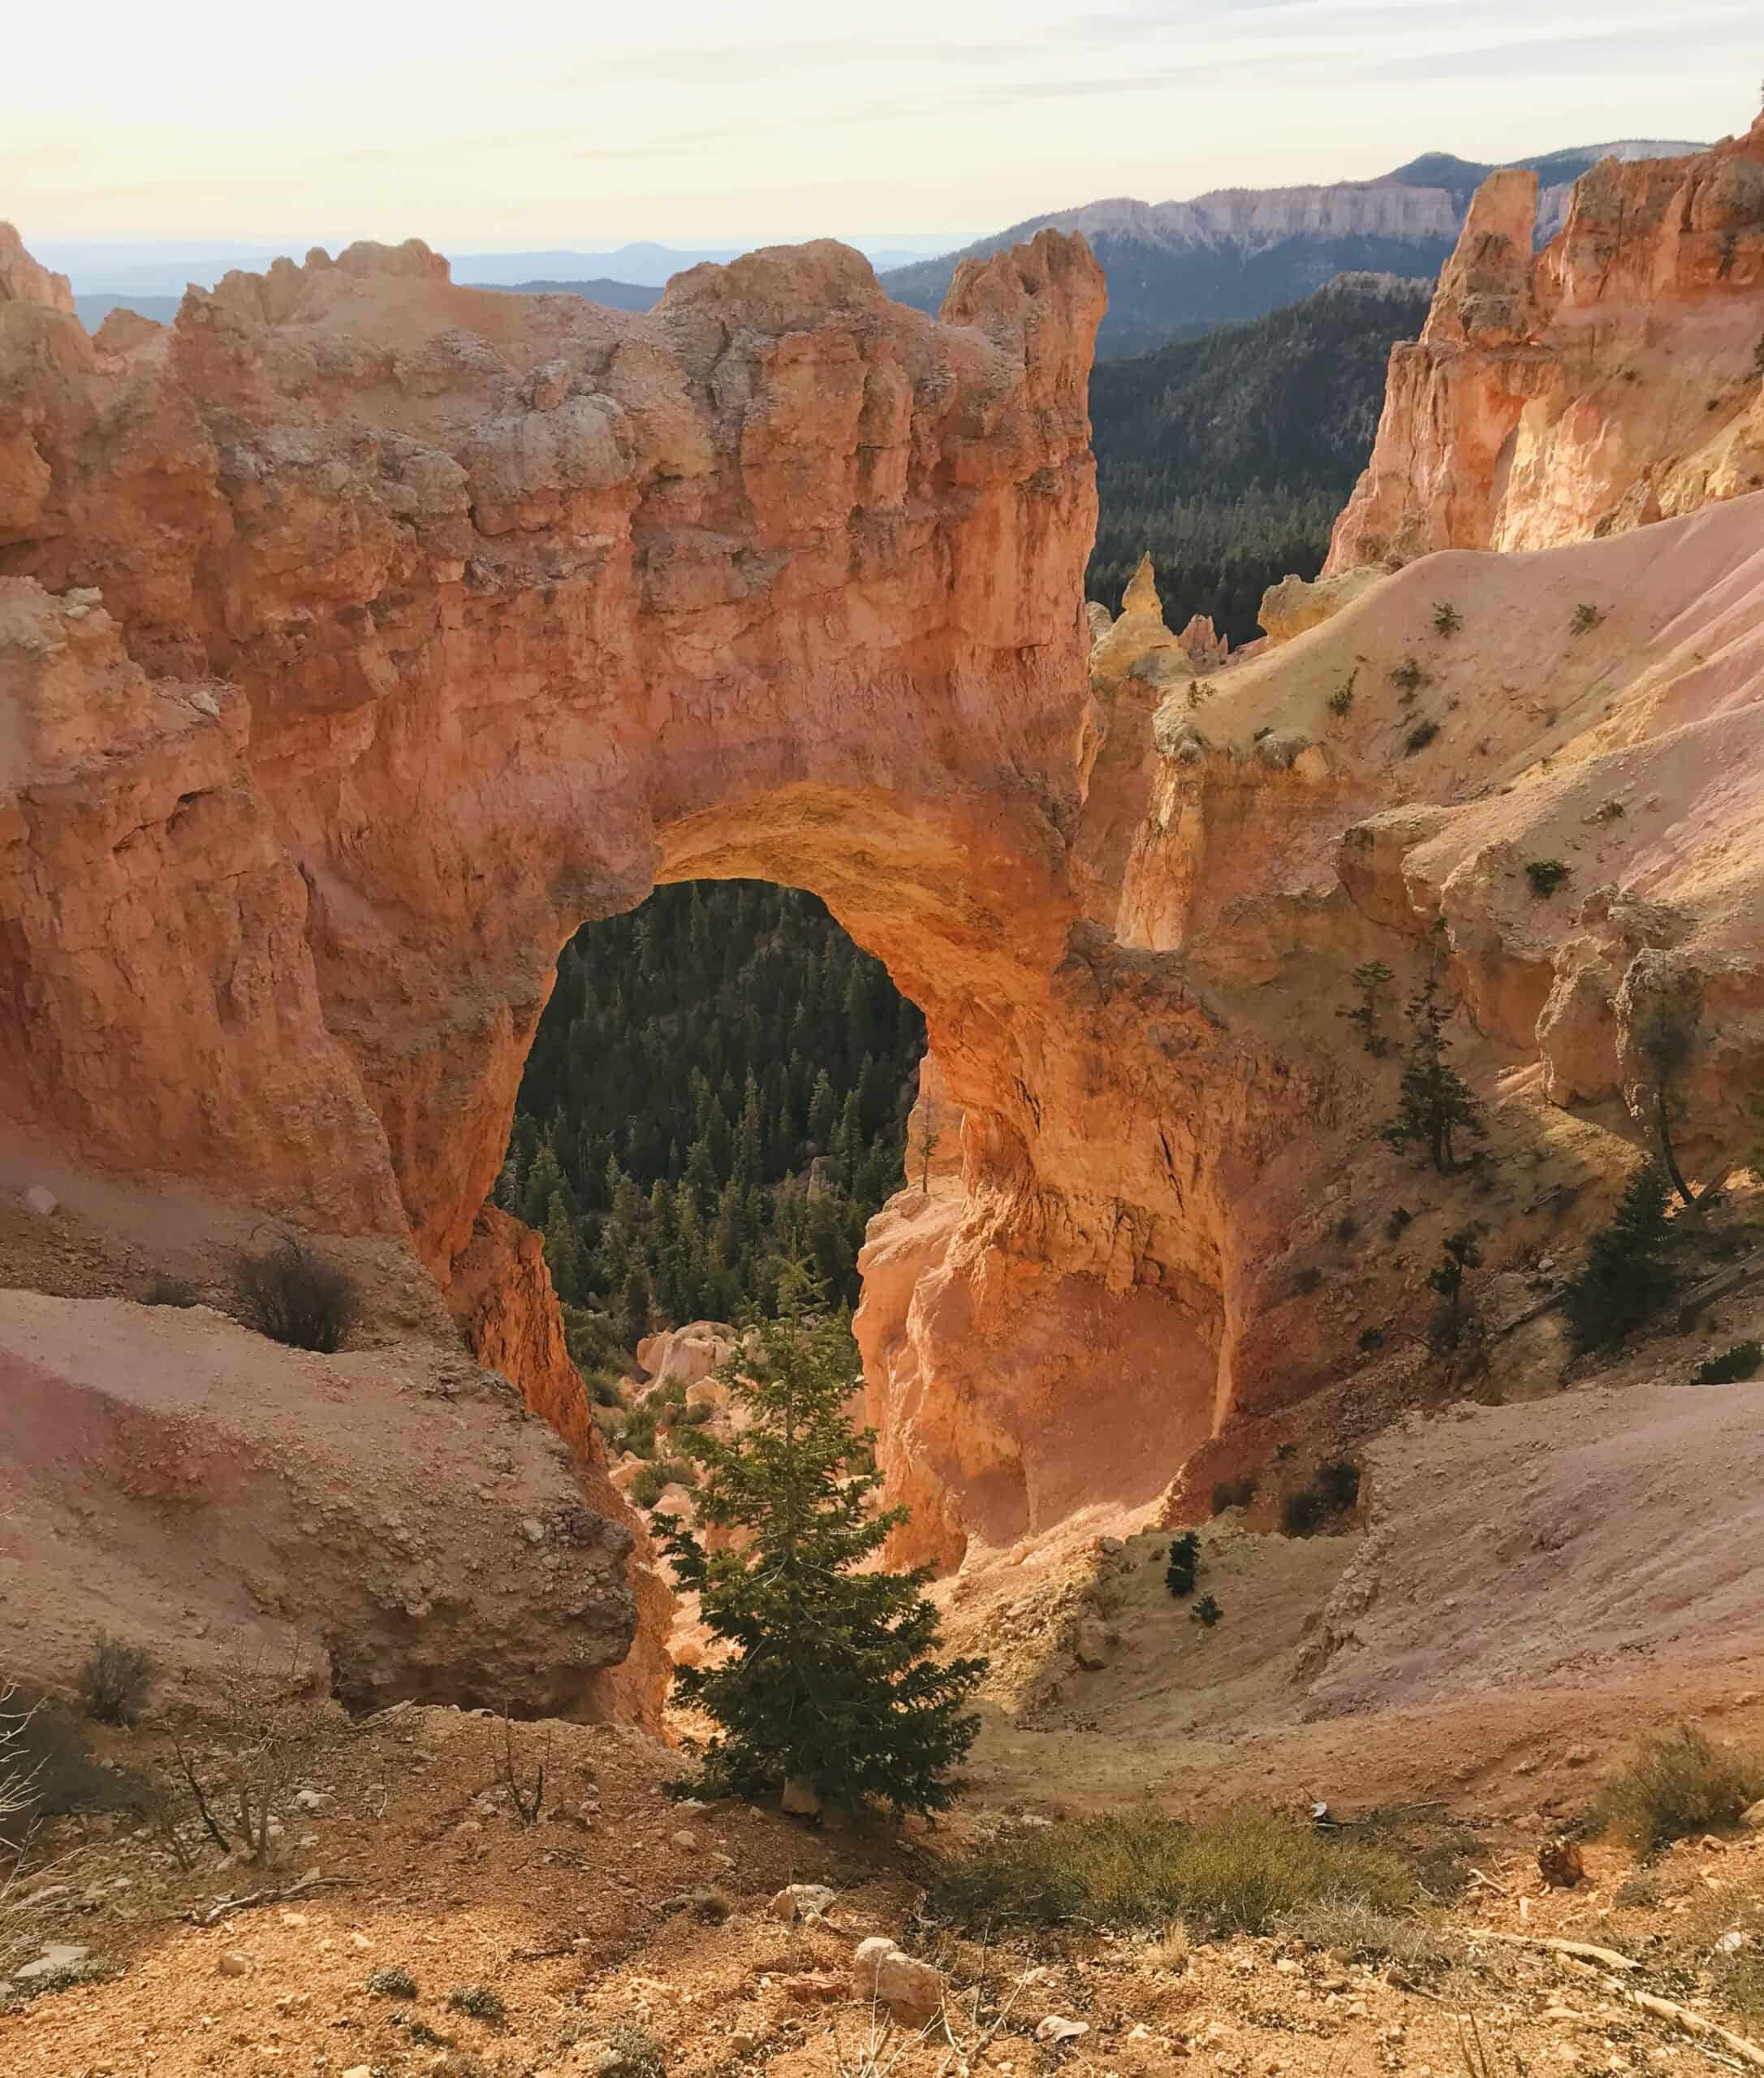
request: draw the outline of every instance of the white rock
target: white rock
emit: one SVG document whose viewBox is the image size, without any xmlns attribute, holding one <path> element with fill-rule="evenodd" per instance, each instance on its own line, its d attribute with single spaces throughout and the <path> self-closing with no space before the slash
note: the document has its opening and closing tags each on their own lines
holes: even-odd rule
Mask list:
<svg viewBox="0 0 1764 2078">
<path fill-rule="evenodd" d="M 941 2008 L 946 1988 L 942 1974 L 929 1964 L 907 1955 L 885 1936 L 873 1936 L 860 1943 L 852 1959 L 852 1982 L 856 1995 L 886 2006 L 897 2020 L 919 2026 L 931 2020 Z"/>
<path fill-rule="evenodd" d="M 1036 2040 L 1043 2043 L 1059 2043 L 1076 2039 L 1089 2032 L 1089 2024 L 1056 2014 L 1046 2015 L 1037 2025 L 1035 2031 Z"/>
<path fill-rule="evenodd" d="M 54 1192 L 43 1184 L 34 1184 L 28 1187 L 20 1194 L 19 1201 L 25 1210 L 37 1216 L 47 1217 L 56 1212 L 58 1202 Z"/>
<path fill-rule="evenodd" d="M 84 1945 L 63 1942 L 48 1943 L 42 1954 L 33 1961 L 20 1967 L 13 1973 L 18 1981 L 29 1981 L 85 1963 L 89 1958 L 90 1950 Z"/>
<path fill-rule="evenodd" d="M 1755 1831 L 1764 1831 L 1764 1799 L 1761 1799 L 1745 1809 L 1742 1816 L 1742 1823 L 1746 1829 Z"/>
<path fill-rule="evenodd" d="M 321 1812 L 330 1800 L 326 1795 L 310 1789 L 301 1789 L 295 1793 L 293 1800 L 297 1808 L 304 1812 L 315 1814 Z"/>
<path fill-rule="evenodd" d="M 836 1893 L 827 1886 L 809 1883 L 793 1883 L 774 1895 L 768 1908 L 772 1916 L 790 1924 L 800 1917 L 805 1920 L 825 1916 L 836 1903 Z"/>
<path fill-rule="evenodd" d="M 533 1517 L 522 1520 L 520 1526 L 522 1534 L 530 1545 L 537 1546 L 545 1541 L 546 1532 L 543 1524 Z"/>
<path fill-rule="evenodd" d="M 1111 1655 L 1112 1642 L 1109 1630 L 1099 1618 L 1086 1616 L 1079 1620 L 1073 1632 L 1073 1649 L 1080 1666 L 1093 1671 L 1106 1665 Z"/>
<path fill-rule="evenodd" d="M 242 1977 L 249 1974 L 251 1967 L 249 1960 L 242 1952 L 234 1951 L 222 1952 L 216 1964 L 218 1974 L 231 1977 Z"/>
</svg>

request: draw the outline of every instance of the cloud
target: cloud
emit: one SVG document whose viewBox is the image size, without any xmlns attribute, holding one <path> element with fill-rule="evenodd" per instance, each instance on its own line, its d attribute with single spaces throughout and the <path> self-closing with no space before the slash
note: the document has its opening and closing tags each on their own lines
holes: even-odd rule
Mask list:
<svg viewBox="0 0 1764 2078">
<path fill-rule="evenodd" d="M 1024 46 L 1019 44 L 912 43 L 904 37 L 828 39 L 816 42 L 681 47 L 626 46 L 597 55 L 592 67 L 580 67 L 563 75 L 563 84 L 584 87 L 617 78 L 655 80 L 682 85 L 744 85 L 814 70 L 865 69 L 889 65 L 919 71 L 945 65 L 981 67 L 1020 59 Z"/>
</svg>

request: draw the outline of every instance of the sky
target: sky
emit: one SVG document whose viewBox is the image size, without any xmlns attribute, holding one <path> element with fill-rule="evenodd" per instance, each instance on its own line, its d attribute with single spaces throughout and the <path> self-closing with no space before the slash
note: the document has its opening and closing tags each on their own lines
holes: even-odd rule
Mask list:
<svg viewBox="0 0 1764 2078">
<path fill-rule="evenodd" d="M 6 31 L 11 93 L 0 135 L 0 211 L 31 238 L 265 237 L 303 243 L 421 235 L 441 250 L 915 234 L 966 237 L 1106 196 L 1167 200 L 1227 185 L 1271 185 L 1373 176 L 1427 149 L 1489 161 L 1626 136 L 1712 140 L 1751 122 L 1764 69 L 1764 8 L 1742 0 L 666 0 L 651 8 L 593 0 L 301 1 L 296 7 L 241 7 L 236 0 L 86 0 L 75 18 L 41 3 L 15 11 Z"/>
</svg>

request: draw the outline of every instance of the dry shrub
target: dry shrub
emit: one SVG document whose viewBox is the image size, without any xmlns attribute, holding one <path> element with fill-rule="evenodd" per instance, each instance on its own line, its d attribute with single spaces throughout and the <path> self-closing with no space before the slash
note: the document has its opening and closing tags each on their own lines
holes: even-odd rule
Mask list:
<svg viewBox="0 0 1764 2078">
<path fill-rule="evenodd" d="M 200 1830 L 225 1852 L 241 1851 L 258 1864 L 271 1860 L 281 1814 L 300 1774 L 309 1765 L 322 1728 L 325 1706 L 313 1701 L 297 1658 L 291 1652 L 286 1665 L 274 1664 L 266 1653 L 236 1659 L 222 1675 L 211 1743 L 200 1748 L 176 1735 L 172 1740 L 178 1774 Z M 182 1830 L 177 1818 L 168 1820 L 175 1831 Z"/>
<path fill-rule="evenodd" d="M 1006 1830 L 950 1867 L 929 1894 L 932 1910 L 968 1925 L 997 1922 L 1046 1925 L 1069 1922 L 1138 1929 L 1163 1928 L 1175 1916 L 1210 1934 L 1264 1933 L 1283 1916 L 1308 1906 L 1354 1901 L 1392 1913 L 1414 1903 L 1417 1886 L 1401 1860 L 1385 1849 L 1331 1838 L 1305 1822 L 1267 1807 L 1244 1803 L 1230 1805 L 1207 1823 L 1189 1826 L 1156 1812 Z"/>
<path fill-rule="evenodd" d="M 1423 1981 L 1447 1968 L 1453 1959 L 1451 1949 L 1429 1923 L 1412 1914 L 1392 1912 L 1360 1897 L 1342 1896 L 1307 1903 L 1281 1916 L 1279 1932 L 1345 1961 L 1391 1966 L 1410 1981 Z"/>
<path fill-rule="evenodd" d="M 157 1675 L 157 1662 L 147 1648 L 115 1639 L 101 1632 L 96 1635 L 91 1649 L 76 1677 L 76 1688 L 82 1709 L 92 1719 L 110 1725 L 131 1726 L 136 1722 Z"/>
<path fill-rule="evenodd" d="M 304 1241 L 290 1233 L 263 1253 L 241 1252 L 233 1261 L 233 1280 L 240 1319 L 261 1334 L 282 1344 L 322 1354 L 338 1350 L 360 1311 L 360 1286 L 351 1272 L 311 1249 Z"/>
<path fill-rule="evenodd" d="M 151 1278 L 143 1291 L 141 1303 L 147 1306 L 188 1309 L 200 1303 L 200 1292 L 196 1284 L 188 1278 L 169 1273 L 159 1273 Z"/>
<path fill-rule="evenodd" d="M 1653 1854 L 1680 1839 L 1736 1828 L 1746 1809 L 1764 1796 L 1764 1757 L 1719 1746 L 1693 1726 L 1686 1725 L 1642 1740 L 1628 1763 L 1607 1782 L 1599 1809 L 1607 1827 L 1640 1854 Z"/>
</svg>

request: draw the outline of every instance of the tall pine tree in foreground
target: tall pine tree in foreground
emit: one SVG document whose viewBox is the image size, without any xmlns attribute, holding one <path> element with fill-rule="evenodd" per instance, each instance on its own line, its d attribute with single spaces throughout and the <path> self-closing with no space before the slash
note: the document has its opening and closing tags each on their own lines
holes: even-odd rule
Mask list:
<svg viewBox="0 0 1764 2078">
<path fill-rule="evenodd" d="M 777 1320 L 756 1321 L 749 1352 L 723 1375 L 750 1421 L 732 1442 L 687 1429 L 677 1440 L 704 1470 L 697 1498 L 701 1525 L 748 1533 L 743 1548 L 707 1551 L 693 1532 L 666 1518 L 656 1518 L 682 1586 L 698 1591 L 705 1625 L 733 1649 L 725 1659 L 676 1674 L 677 1693 L 702 1708 L 718 1727 L 706 1753 L 706 1775 L 718 1790 L 757 1799 L 796 1783 L 854 1816 L 878 1809 L 930 1814 L 947 1806 L 961 1785 L 952 1777 L 979 1728 L 964 1707 L 986 1668 L 981 1659 L 938 1660 L 938 1614 L 923 1593 L 929 1571 L 860 1571 L 908 1511 L 874 1510 L 873 1430 L 856 1431 L 844 1410 L 861 1377 L 847 1318 L 817 1308 L 813 1281 L 793 1267 Z"/>
</svg>

